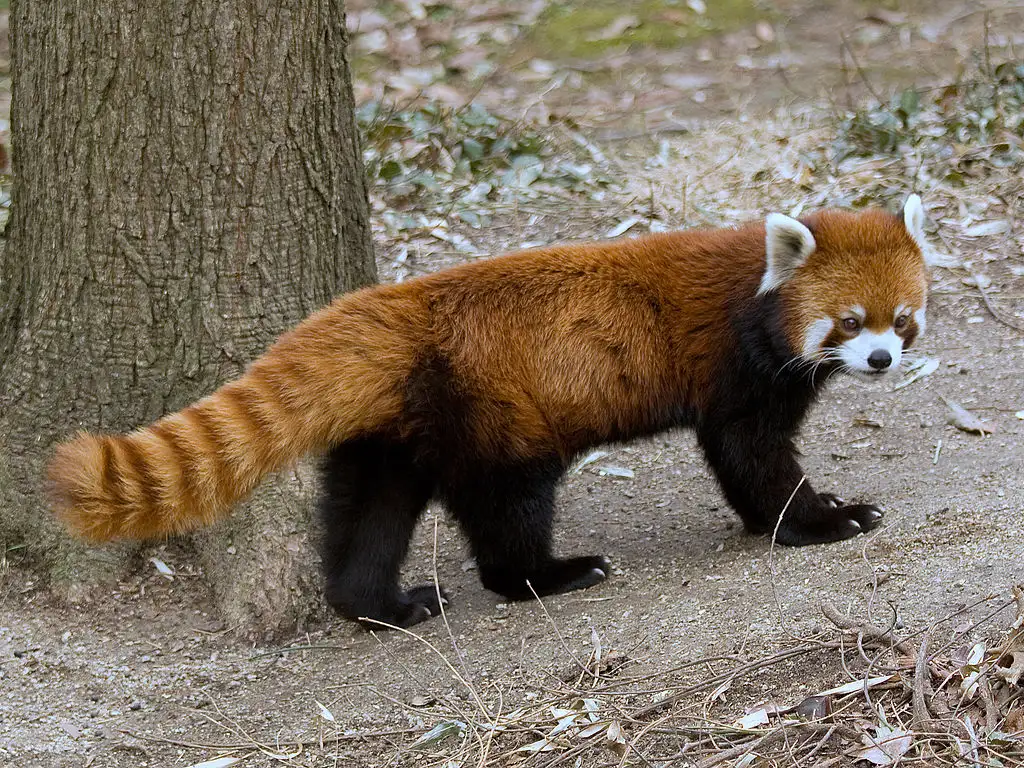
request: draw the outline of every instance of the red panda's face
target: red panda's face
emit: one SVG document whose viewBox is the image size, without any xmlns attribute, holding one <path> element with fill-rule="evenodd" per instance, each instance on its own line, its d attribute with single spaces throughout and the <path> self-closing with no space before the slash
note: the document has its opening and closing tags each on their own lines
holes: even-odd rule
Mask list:
<svg viewBox="0 0 1024 768">
<path fill-rule="evenodd" d="M 808 219 L 806 225 L 786 217 L 769 218 L 767 226 L 768 264 L 761 291 L 778 289 L 784 305 L 787 338 L 798 358 L 809 367 L 827 363 L 862 378 L 875 379 L 898 369 L 905 351 L 924 330 L 928 280 L 924 255 L 923 214 L 919 198 L 911 196 L 901 217 L 878 211 L 856 214 L 830 212 Z M 786 255 L 794 256 L 786 270 Z"/>
<path fill-rule="evenodd" d="M 826 360 L 840 364 L 845 371 L 864 378 L 879 377 L 899 369 L 904 352 L 925 329 L 925 299 L 922 291 L 918 297 L 915 290 L 908 290 L 907 299 L 890 311 L 888 302 L 871 312 L 862 304 L 853 304 L 844 308 L 821 307 L 822 316 L 810 323 L 803 335 L 800 353 L 805 360 Z"/>
</svg>

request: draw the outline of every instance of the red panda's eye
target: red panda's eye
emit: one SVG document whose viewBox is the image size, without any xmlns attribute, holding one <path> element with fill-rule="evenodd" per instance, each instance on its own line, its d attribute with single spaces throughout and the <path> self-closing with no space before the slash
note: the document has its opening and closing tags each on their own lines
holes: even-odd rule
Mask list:
<svg viewBox="0 0 1024 768">
<path fill-rule="evenodd" d="M 895 319 L 894 323 L 894 327 L 898 329 L 902 329 L 906 326 L 909 319 L 909 315 L 900 315 Z"/>
<path fill-rule="evenodd" d="M 857 332 L 860 328 L 860 322 L 857 318 L 847 317 L 842 322 L 844 330 L 851 333 Z"/>
</svg>

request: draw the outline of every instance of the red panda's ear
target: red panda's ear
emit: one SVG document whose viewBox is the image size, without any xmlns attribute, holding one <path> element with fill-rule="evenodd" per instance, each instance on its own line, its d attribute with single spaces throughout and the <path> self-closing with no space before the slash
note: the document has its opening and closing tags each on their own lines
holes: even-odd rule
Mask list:
<svg viewBox="0 0 1024 768">
<path fill-rule="evenodd" d="M 766 268 L 758 290 L 759 295 L 767 293 L 780 287 L 791 278 L 796 269 L 803 265 L 816 247 L 816 242 L 810 230 L 802 223 L 790 217 L 781 214 L 773 213 L 766 218 Z"/>
<path fill-rule="evenodd" d="M 923 254 L 928 248 L 923 229 L 924 221 L 924 213 L 921 198 L 916 194 L 911 194 L 907 199 L 904 205 L 903 212 L 904 223 L 908 232 L 920 248 Z"/>
<path fill-rule="evenodd" d="M 903 218 L 906 229 L 921 251 L 926 266 L 952 266 L 955 262 L 941 255 L 928 243 L 923 229 L 925 216 L 921 199 L 917 194 L 911 194 L 907 199 L 903 208 Z"/>
</svg>

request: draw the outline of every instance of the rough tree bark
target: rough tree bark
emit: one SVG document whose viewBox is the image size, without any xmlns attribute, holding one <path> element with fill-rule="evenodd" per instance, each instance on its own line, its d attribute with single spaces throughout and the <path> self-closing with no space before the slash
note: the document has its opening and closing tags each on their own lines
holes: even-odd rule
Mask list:
<svg viewBox="0 0 1024 768">
<path fill-rule="evenodd" d="M 40 480 L 53 443 L 80 428 L 122 432 L 176 410 L 234 377 L 282 331 L 339 293 L 375 279 L 363 173 L 354 119 L 341 0 L 223 0 L 211 3 L 170 0 L 12 2 L 14 193 L 7 247 L 0 258 L 0 535 L 8 546 L 19 542 L 49 570 L 57 587 L 87 585 L 125 561 L 126 547 L 96 550 L 76 544 L 50 519 Z M 195 541 L 227 617 L 253 626 L 284 628 L 304 616 L 319 593 L 310 543 L 309 493 L 296 492 L 296 473 L 288 473 L 263 489 L 227 523 Z"/>
</svg>

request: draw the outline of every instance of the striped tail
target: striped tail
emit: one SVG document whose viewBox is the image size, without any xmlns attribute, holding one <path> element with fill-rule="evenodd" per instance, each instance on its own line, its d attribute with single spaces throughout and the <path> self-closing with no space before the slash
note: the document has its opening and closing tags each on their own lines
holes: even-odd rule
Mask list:
<svg viewBox="0 0 1024 768">
<path fill-rule="evenodd" d="M 48 469 L 51 496 L 58 515 L 78 534 L 90 540 L 161 537 L 201 527 L 227 514 L 235 503 L 247 496 L 266 474 L 285 467 L 305 455 L 373 429 L 397 417 L 400 405 L 394 384 L 395 370 L 354 348 L 356 334 L 343 333 L 338 345 L 330 349 L 328 322 L 306 323 L 250 367 L 246 374 L 193 405 L 127 435 L 97 435 L 84 432 L 58 447 Z"/>
</svg>

